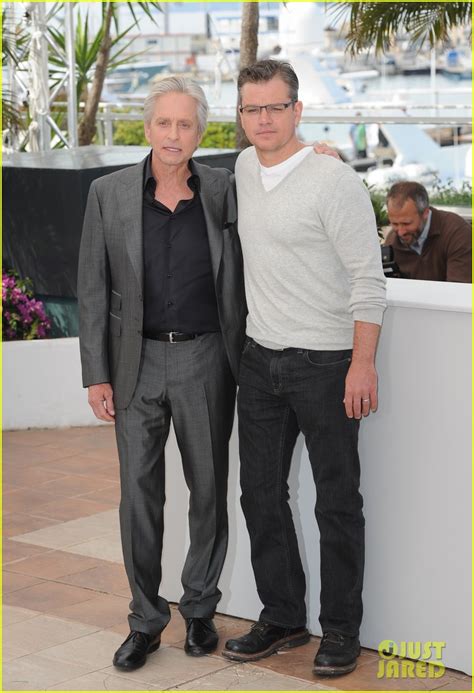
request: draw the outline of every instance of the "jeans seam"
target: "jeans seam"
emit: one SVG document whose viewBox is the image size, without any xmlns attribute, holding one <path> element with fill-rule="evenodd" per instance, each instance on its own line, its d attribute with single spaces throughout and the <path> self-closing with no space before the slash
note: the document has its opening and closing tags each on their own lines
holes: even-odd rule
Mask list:
<svg viewBox="0 0 474 693">
<path fill-rule="evenodd" d="M 288 592 L 291 596 L 292 600 L 295 597 L 291 589 L 291 584 L 289 568 L 290 564 L 290 559 L 289 548 L 285 524 L 282 514 L 281 503 L 279 503 L 278 506 L 279 510 L 280 524 L 283 531 L 286 551 L 287 561 L 286 576 L 288 588 Z M 279 490 L 281 493 L 282 487 L 282 468 L 283 446 L 287 428 L 290 409 L 291 408 L 287 405 L 284 422 L 282 428 L 282 433 L 280 439 L 278 467 L 279 476 L 278 480 L 279 482 Z"/>
</svg>

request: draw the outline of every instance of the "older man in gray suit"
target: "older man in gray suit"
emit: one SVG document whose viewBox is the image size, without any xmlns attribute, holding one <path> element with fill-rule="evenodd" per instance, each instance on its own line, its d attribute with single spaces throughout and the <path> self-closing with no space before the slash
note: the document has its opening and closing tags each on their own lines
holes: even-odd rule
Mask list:
<svg viewBox="0 0 474 693">
<path fill-rule="evenodd" d="M 143 665 L 148 654 L 160 646 L 160 634 L 170 619 L 169 603 L 159 594 L 165 494 L 164 451 L 172 417 L 190 496 L 190 545 L 182 574 L 183 592 L 179 607 L 187 628 L 185 651 L 191 655 L 204 655 L 216 649 L 217 636 L 212 619 L 221 594 L 217 586 L 228 542 L 226 505 L 229 440 L 233 423 L 236 381 L 245 328 L 246 305 L 244 295 L 241 250 L 236 228 L 236 207 L 233 176 L 229 171 L 200 165 L 191 158 L 206 128 L 207 104 L 202 89 L 187 77 L 169 77 L 156 84 L 144 106 L 145 133 L 152 150 L 143 162 L 93 181 L 89 193 L 80 252 L 78 288 L 83 385 L 89 389 L 89 402 L 99 420 L 115 422 L 120 463 L 121 485 L 120 523 L 124 560 L 132 594 L 129 619 L 131 633 L 113 657 L 115 666 L 128 671 Z"/>
</svg>

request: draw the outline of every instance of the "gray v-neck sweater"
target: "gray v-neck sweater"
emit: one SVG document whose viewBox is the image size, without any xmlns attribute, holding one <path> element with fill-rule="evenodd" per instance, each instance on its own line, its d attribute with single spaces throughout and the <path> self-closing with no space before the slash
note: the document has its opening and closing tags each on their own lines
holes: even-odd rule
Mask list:
<svg viewBox="0 0 474 693">
<path fill-rule="evenodd" d="M 266 193 L 261 180 L 258 158 L 253 146 L 239 154 L 235 169 L 238 197 L 238 224 L 244 259 L 246 297 L 248 305 L 247 334 L 262 344 L 273 347 L 295 347 L 318 350 L 334 350 L 351 348 L 353 341 L 353 321 L 359 321 L 381 324 L 385 305 L 385 282 L 374 214 L 367 189 L 354 171 L 347 165 L 329 156 L 311 153 L 274 188 Z"/>
</svg>

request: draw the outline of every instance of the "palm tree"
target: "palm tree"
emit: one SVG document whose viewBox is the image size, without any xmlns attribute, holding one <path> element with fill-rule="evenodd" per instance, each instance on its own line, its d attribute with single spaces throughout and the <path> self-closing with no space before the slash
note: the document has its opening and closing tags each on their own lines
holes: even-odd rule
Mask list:
<svg viewBox="0 0 474 693">
<path fill-rule="evenodd" d="M 98 50 L 93 79 L 91 86 L 87 93 L 84 110 L 78 125 L 78 137 L 80 146 L 90 144 L 96 132 L 96 117 L 110 58 L 110 52 L 112 44 L 112 23 L 118 33 L 118 18 L 116 2 L 102 2 L 102 10 L 101 41 Z M 156 24 L 152 11 L 161 11 L 160 4 L 156 2 L 126 2 L 133 19 L 132 27 L 139 25 L 139 19 L 135 12 L 137 5 Z"/>
<path fill-rule="evenodd" d="M 340 2 L 334 9 L 335 14 L 340 15 L 350 12 L 350 26 L 347 38 L 347 50 L 354 54 L 374 46 L 377 53 L 388 51 L 396 32 L 402 29 L 411 36 L 413 42 L 419 50 L 427 40 L 432 48 L 437 42 L 447 40 L 451 29 L 458 26 L 469 26 L 472 14 L 470 2 Z"/>
<path fill-rule="evenodd" d="M 248 66 L 257 61 L 258 39 L 259 11 L 259 2 L 244 2 L 242 5 L 242 17 L 240 47 L 240 69 Z M 237 111 L 236 144 L 237 148 L 242 149 L 250 145 L 241 126 L 238 112 Z"/>
</svg>

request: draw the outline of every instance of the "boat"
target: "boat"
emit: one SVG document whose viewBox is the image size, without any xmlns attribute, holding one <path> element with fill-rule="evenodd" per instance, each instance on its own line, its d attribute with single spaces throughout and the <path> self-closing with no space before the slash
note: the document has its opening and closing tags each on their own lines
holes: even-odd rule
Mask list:
<svg viewBox="0 0 474 693">
<path fill-rule="evenodd" d="M 105 88 L 107 92 L 111 94 L 135 92 L 138 89 L 147 85 L 156 75 L 169 72 L 170 64 L 168 61 L 157 61 L 155 62 L 138 62 L 119 65 L 109 72 L 105 80 Z"/>
</svg>

